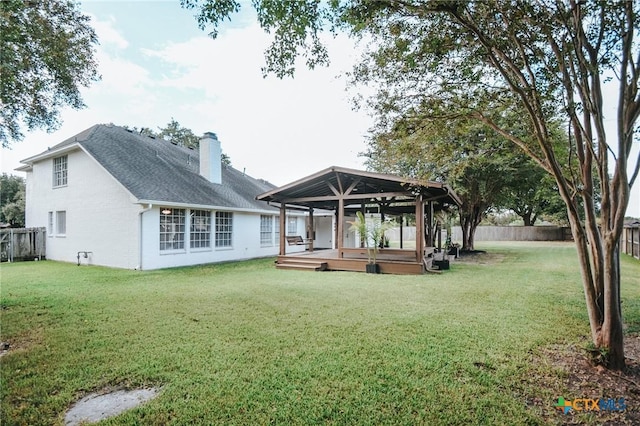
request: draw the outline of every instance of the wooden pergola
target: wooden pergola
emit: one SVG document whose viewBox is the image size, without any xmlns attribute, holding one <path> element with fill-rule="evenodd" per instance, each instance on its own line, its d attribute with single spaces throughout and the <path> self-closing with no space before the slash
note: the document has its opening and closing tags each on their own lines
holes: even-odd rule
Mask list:
<svg viewBox="0 0 640 426">
<path fill-rule="evenodd" d="M 452 189 L 443 183 L 410 179 L 388 174 L 375 173 L 334 166 L 255 197 L 280 208 L 280 230 L 286 230 L 286 210 L 302 210 L 308 213 L 307 229 L 308 235 L 313 236 L 314 211 L 333 211 L 336 218 L 334 250 L 315 253 L 312 240 L 305 254 L 286 255 L 287 242 L 285 232 L 280 232 L 278 264 L 284 265 L 288 262 L 290 266 L 296 262 L 305 267 L 303 258 L 317 266 L 313 269 L 352 270 L 365 270 L 366 251 L 361 248 L 347 248 L 343 246 L 345 232 L 344 225 L 347 213 L 364 212 L 377 212 L 383 217 L 389 215 L 416 214 L 416 233 L 415 249 L 381 249 L 379 259 L 381 272 L 392 273 L 421 273 L 426 269 L 425 258 L 433 253 L 434 239 L 433 216 L 435 211 L 446 206 L 460 205 L 461 201 Z"/>
</svg>

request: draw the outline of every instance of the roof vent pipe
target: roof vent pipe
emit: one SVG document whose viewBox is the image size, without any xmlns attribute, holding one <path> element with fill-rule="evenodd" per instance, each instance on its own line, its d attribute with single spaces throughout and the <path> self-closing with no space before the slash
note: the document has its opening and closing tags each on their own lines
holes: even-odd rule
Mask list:
<svg viewBox="0 0 640 426">
<path fill-rule="evenodd" d="M 221 184 L 222 165 L 221 160 L 221 144 L 214 132 L 206 132 L 203 136 L 199 143 L 200 165 L 200 174 L 212 183 Z"/>
</svg>

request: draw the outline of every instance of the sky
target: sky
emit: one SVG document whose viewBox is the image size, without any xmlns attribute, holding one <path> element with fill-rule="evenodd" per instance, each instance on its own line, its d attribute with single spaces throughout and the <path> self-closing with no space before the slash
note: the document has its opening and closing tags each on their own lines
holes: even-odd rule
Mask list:
<svg viewBox="0 0 640 426">
<path fill-rule="evenodd" d="M 198 28 L 193 11 L 182 9 L 178 0 L 157 2 L 131 1 L 86 1 L 81 3 L 82 12 L 91 16 L 100 44 L 96 52 L 102 80 L 81 91 L 86 108 L 81 110 L 63 109 L 63 125 L 52 134 L 42 131 L 29 132 L 23 141 L 2 152 L 2 172 L 13 172 L 23 159 L 39 153 L 97 123 L 109 123 L 155 129 L 165 126 L 172 118 L 198 135 L 211 131 L 216 133 L 233 166 L 256 178 L 265 179 L 279 186 L 334 165 L 363 169 L 363 160 L 358 154 L 365 150 L 365 136 L 372 122 L 366 113 L 353 111 L 345 79 L 338 76 L 350 70 L 356 58 L 352 43 L 345 37 L 336 41 L 328 37 L 332 66 L 312 71 L 300 66 L 294 78 L 279 79 L 273 75 L 263 78 L 264 52 L 271 40 L 258 25 L 251 7 L 244 7 L 244 13 L 225 23 L 217 40 Z"/>
<path fill-rule="evenodd" d="M 374 122 L 365 110 L 353 111 L 353 90 L 348 91 L 345 75 L 358 60 L 357 47 L 345 36 L 326 39 L 332 65 L 311 70 L 299 66 L 294 78 L 279 79 L 272 75 L 263 78 L 264 52 L 271 39 L 258 25 L 251 7 L 247 6 L 221 27 L 218 38 L 214 39 L 198 28 L 193 11 L 182 9 L 178 0 L 162 1 L 111 1 L 81 1 L 81 10 L 92 18 L 91 24 L 98 36 L 97 58 L 102 79 L 81 91 L 86 106 L 83 110 L 62 109 L 62 126 L 52 134 L 42 131 L 25 132 L 24 140 L 13 144 L 11 149 L 2 149 L 1 171 L 25 176 L 13 170 L 21 165 L 20 161 L 34 155 L 100 122 L 157 130 L 174 119 L 197 135 L 214 131 L 221 142 L 223 152 L 229 156 L 233 167 L 280 186 L 334 165 L 359 169 L 364 169 L 364 158 L 359 154 L 366 150 L 366 135 Z M 640 184 L 635 184 L 627 215 L 640 217 Z"/>
</svg>

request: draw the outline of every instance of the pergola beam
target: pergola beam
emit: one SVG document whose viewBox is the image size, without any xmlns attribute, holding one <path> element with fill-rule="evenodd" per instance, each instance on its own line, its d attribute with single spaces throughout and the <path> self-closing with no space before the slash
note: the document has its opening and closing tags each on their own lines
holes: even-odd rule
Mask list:
<svg viewBox="0 0 640 426">
<path fill-rule="evenodd" d="M 401 201 L 396 198 L 396 202 L 401 202 L 405 201 L 410 202 L 414 200 L 414 198 L 409 196 L 405 193 L 399 192 L 379 192 L 375 193 L 368 193 L 331 196 L 333 195 L 305 197 L 289 198 L 282 201 L 287 204 L 300 204 L 316 202 L 330 201 L 334 201 L 338 199 L 349 200 L 376 200 L 377 198 L 402 197 Z"/>
</svg>

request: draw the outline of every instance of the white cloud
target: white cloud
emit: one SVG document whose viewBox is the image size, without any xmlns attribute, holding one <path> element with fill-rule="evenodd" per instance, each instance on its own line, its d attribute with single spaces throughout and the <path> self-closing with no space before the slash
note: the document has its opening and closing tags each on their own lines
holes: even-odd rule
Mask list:
<svg viewBox="0 0 640 426">
<path fill-rule="evenodd" d="M 142 53 L 150 57 L 158 58 L 164 62 L 165 72 L 163 79 L 159 82 L 163 87 L 181 89 L 195 89 L 208 96 L 219 96 L 230 91 L 237 91 L 239 86 L 250 87 L 260 86 L 263 82 L 260 71 L 260 67 L 263 61 L 264 38 L 256 28 L 243 30 L 233 29 L 226 32 L 216 40 L 206 37 L 197 37 L 181 43 L 171 43 L 161 50 L 144 49 Z"/>
<path fill-rule="evenodd" d="M 100 20 L 96 17 L 94 15 L 88 14 L 91 19 L 91 25 L 94 29 L 103 48 L 108 47 L 114 47 L 117 49 L 125 49 L 129 46 L 129 42 L 114 28 L 115 20 L 112 16 L 108 17 L 108 20 Z"/>
<path fill-rule="evenodd" d="M 263 79 L 261 68 L 264 64 L 264 52 L 271 39 L 255 24 L 251 28 L 229 29 L 216 40 L 205 37 L 196 37 L 181 43 L 170 43 L 160 49 L 144 49 L 145 56 L 162 60 L 164 72 L 157 83 L 162 90 L 173 93 L 176 101 L 172 109 L 172 117 L 196 133 L 215 131 L 221 139 L 224 152 L 230 155 L 233 165 L 254 176 L 267 179 L 277 184 L 283 184 L 330 165 L 363 167 L 358 153 L 364 150 L 363 136 L 370 124 L 367 116 L 352 111 L 345 89 L 346 82 L 335 78 L 337 74 L 350 69 L 352 63 L 341 63 L 342 67 L 321 68 L 311 71 L 301 65 L 294 78 L 277 79 L 273 75 Z M 353 56 L 354 51 L 352 43 L 343 39 L 330 48 L 339 52 L 338 58 Z"/>
<path fill-rule="evenodd" d="M 99 52 L 97 56 L 102 77 L 101 81 L 97 82 L 91 90 L 97 92 L 107 93 L 111 97 L 128 95 L 132 98 L 141 95 L 153 86 L 149 71 L 141 66 L 123 58 L 115 57 L 104 52 Z"/>
</svg>

